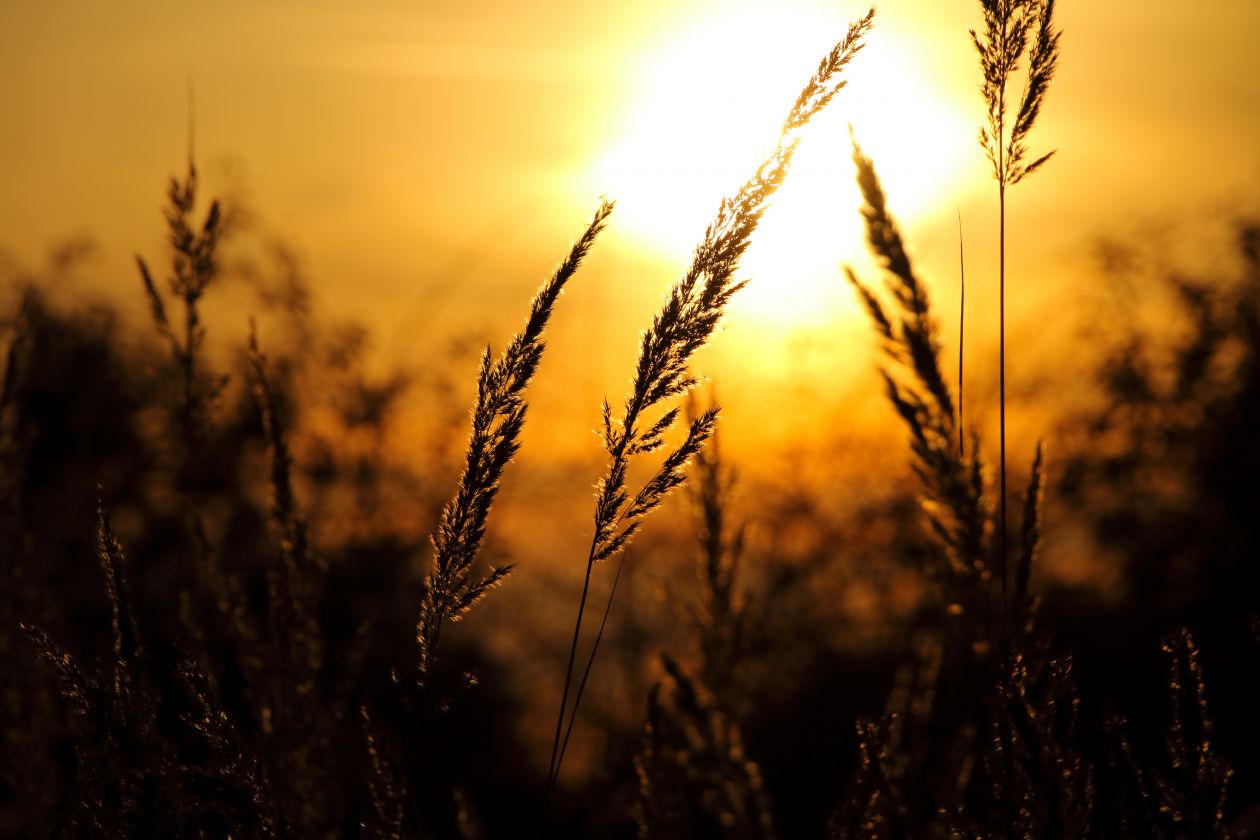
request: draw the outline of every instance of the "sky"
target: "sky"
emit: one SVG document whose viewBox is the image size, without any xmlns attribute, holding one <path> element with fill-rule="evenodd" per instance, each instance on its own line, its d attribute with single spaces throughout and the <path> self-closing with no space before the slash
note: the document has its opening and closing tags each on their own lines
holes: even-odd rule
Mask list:
<svg viewBox="0 0 1260 840">
<path fill-rule="evenodd" d="M 573 285 L 556 322 L 555 404 L 582 415 L 623 387 L 635 342 L 724 192 L 735 190 L 776 137 L 778 122 L 815 63 L 866 6 L 845 0 L 518 2 L 268 0 L 200 3 L 141 0 L 120 4 L 68 0 L 56 3 L 4 3 L 0 14 L 0 248 L 22 265 L 37 266 L 53 243 L 83 232 L 99 243 L 81 282 L 129 308 L 142 305 L 132 255 L 162 257 L 161 189 L 185 165 L 191 90 L 196 155 L 206 190 L 250 206 L 253 234 L 287 242 L 311 279 L 322 311 L 367 324 L 383 357 L 418 365 L 433 352 L 434 337 L 467 328 L 480 341 L 503 342 L 523 314 L 529 295 L 562 255 L 603 194 L 620 201 L 609 232 Z M 849 125 L 875 160 L 912 247 L 942 301 L 956 296 L 960 225 L 980 348 L 994 299 L 994 187 L 975 139 L 982 113 L 970 27 L 979 23 L 978 3 L 886 0 L 849 83 L 802 145 L 796 168 L 748 255 L 744 273 L 753 281 L 736 304 L 708 362 L 717 380 L 753 378 L 784 400 L 787 380 L 826 383 L 870 365 L 869 336 L 838 270 L 842 262 L 874 276 L 863 254 L 848 145 Z M 1163 0 L 1061 0 L 1062 60 L 1032 145 L 1059 151 L 1050 165 L 1011 196 L 1012 318 L 1033 318 L 1061 301 L 1098 235 L 1141 231 L 1147 221 L 1227 211 L 1252 200 L 1260 180 L 1260 2 L 1242 0 Z"/>
</svg>

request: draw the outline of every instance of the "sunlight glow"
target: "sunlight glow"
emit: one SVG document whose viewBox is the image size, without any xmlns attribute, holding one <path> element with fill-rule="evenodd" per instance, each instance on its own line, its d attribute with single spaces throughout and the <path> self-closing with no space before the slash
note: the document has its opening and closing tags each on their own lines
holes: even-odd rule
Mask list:
<svg viewBox="0 0 1260 840">
<path fill-rule="evenodd" d="M 618 200 L 617 225 L 645 246 L 673 259 L 686 260 L 721 198 L 737 189 L 775 142 L 782 118 L 819 58 L 845 30 L 848 21 L 837 12 L 782 4 L 773 8 L 729 7 L 681 26 L 644 57 L 625 120 L 592 169 L 591 184 Z M 946 200 L 962 178 L 962 163 L 976 154 L 972 118 L 952 101 L 959 94 L 944 90 L 892 31 L 877 26 L 847 74 L 849 84 L 806 132 L 789 176 L 758 231 L 740 273 L 753 281 L 736 299 L 732 309 L 787 326 L 823 323 L 855 308 L 851 293 L 840 280 L 838 264 L 862 260 L 865 254 L 848 135 L 848 124 L 878 167 L 895 214 L 906 224 Z"/>
</svg>

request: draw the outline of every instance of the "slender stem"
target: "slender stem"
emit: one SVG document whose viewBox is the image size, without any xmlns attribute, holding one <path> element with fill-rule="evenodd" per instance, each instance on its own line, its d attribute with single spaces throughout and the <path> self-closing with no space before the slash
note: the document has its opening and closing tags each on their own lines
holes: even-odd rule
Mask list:
<svg viewBox="0 0 1260 840">
<path fill-rule="evenodd" d="M 603 616 L 576 693 L 574 702 L 559 753 L 556 759 L 554 772 L 557 779 L 575 723 L 578 709 L 586 686 L 593 667 L 615 596 L 619 580 L 626 562 L 628 551 L 623 551 L 619 560 L 618 567 L 613 580 Z"/>
<path fill-rule="evenodd" d="M 183 422 L 184 443 L 190 456 L 193 445 L 193 408 L 195 373 L 194 339 L 195 333 L 195 304 L 190 298 L 185 297 L 185 332 L 183 368 Z"/>
<path fill-rule="evenodd" d="M 1006 85 L 1009 68 L 1001 74 L 998 93 L 998 122 L 995 142 L 997 154 L 997 177 L 999 189 L 999 447 L 999 519 L 998 523 L 999 551 L 998 566 L 1001 579 L 1002 613 L 1004 617 L 1008 606 L 1007 585 L 1007 500 L 1005 367 L 1005 196 L 1007 181 L 1005 148 Z M 1000 48 L 1004 57 L 1009 53 L 1008 43 L 1011 9 L 1003 3 Z"/>
<path fill-rule="evenodd" d="M 998 88 L 997 130 L 995 138 L 999 200 L 999 464 L 998 568 L 1001 579 L 1001 609 L 999 617 L 1000 654 L 1004 675 L 1009 665 L 1005 660 L 1012 655 L 1009 648 L 1011 611 L 1008 593 L 1006 426 L 1005 343 L 1005 195 L 1008 182 L 1005 123 L 1007 78 L 1014 65 L 1011 61 L 1003 69 Z M 1014 837 L 1014 817 L 1015 805 L 1012 792 L 1014 772 L 1013 740 L 1008 726 L 1002 725 L 999 729 L 1004 771 L 1001 796 L 1008 823 L 1007 837 Z M 1004 61 L 1008 61 L 1011 18 L 1014 12 L 1009 0 L 1004 0 L 999 6 L 1000 22 L 1000 49 Z"/>
<path fill-rule="evenodd" d="M 587 602 L 596 546 L 595 539 L 593 538 L 586 568 L 583 586 L 569 654 L 561 702 L 558 713 L 546 791 L 547 798 L 551 795 L 558 773 L 557 762 L 564 722 L 564 716 L 572 680 L 573 670 L 585 606 Z"/>
<path fill-rule="evenodd" d="M 595 563 L 595 554 L 598 546 L 597 539 L 594 535 L 589 553 L 584 581 L 566 672 L 564 687 L 558 715 L 546 792 L 549 797 L 558 778 L 561 760 L 568 741 L 568 733 L 561 739 L 568 696 L 571 685 L 581 625 L 588 596 L 592 570 Z M 568 730 L 571 731 L 585 685 L 591 669 L 603 630 L 602 622 L 572 708 Z M 642 501 L 649 484 L 645 484 L 630 504 L 623 507 L 611 526 L 610 533 L 616 533 L 629 510 Z M 633 427 L 627 423 L 627 432 L 613 454 L 614 463 L 622 458 L 633 433 Z M 616 588 L 615 579 L 604 617 L 606 622 Z M 619 564 L 617 574 L 618 578 L 622 568 Z M 634 408 L 635 414 L 639 410 L 636 404 Z M 625 563 L 623 551 L 621 563 Z"/>
<path fill-rule="evenodd" d="M 1000 448 L 999 549 L 999 566 L 1003 606 L 1007 605 L 1007 473 L 1006 456 L 1006 388 L 1005 365 L 1005 184 L 1000 181 L 999 186 L 999 248 L 1000 252 L 999 269 L 999 431 Z"/>
<path fill-rule="evenodd" d="M 959 356 L 958 361 L 958 430 L 960 458 L 965 458 L 964 415 L 964 351 L 965 329 L 965 265 L 961 214 L 958 210 L 958 223 L 960 266 Z"/>
<path fill-rule="evenodd" d="M 1003 156 L 1005 103 L 1005 75 L 1000 89 L 1001 103 L 997 144 L 998 149 L 999 221 L 999 493 L 999 571 L 1001 579 L 1001 609 L 999 614 L 1000 654 L 1004 659 L 1008 654 L 1009 604 L 1007 588 L 1007 533 L 1005 357 L 1005 201 L 1006 181 Z M 1013 769 L 1012 740 L 1007 727 L 1002 725 L 1000 735 L 1002 747 L 1004 775 L 1002 789 L 1002 797 L 1009 826 L 1014 826 L 1012 794 Z M 1003 22 L 1003 51 L 1006 47 L 1007 22 Z M 1007 837 L 1014 837 L 1013 831 L 1008 828 Z"/>
<path fill-rule="evenodd" d="M 598 537 L 593 534 L 571 647 L 553 741 L 553 748 L 546 791 L 549 798 L 559 775 L 560 763 L 569 738 L 566 733 L 562 744 L 561 734 L 564 729 L 564 718 L 576 657 L 576 653 L 585 606 L 588 598 L 591 573 L 595 563 L 596 550 L 599 546 Z M 609 470 L 615 469 L 618 461 L 626 457 L 630 441 L 636 437 L 633 426 L 633 421 L 640 409 L 641 400 L 637 396 L 627 413 L 626 431 L 614 451 L 612 457 L 614 466 Z M 595 657 L 603 630 L 602 622 L 574 702 L 569 727 L 571 731 L 581 697 Z M 642 501 L 651 482 L 643 486 L 630 504 L 623 506 L 611 526 L 609 533 L 615 534 L 629 511 Z M 606 622 L 616 588 L 615 580 L 604 616 Z M 617 575 L 619 577 L 622 568 L 619 564 Z M 625 563 L 623 553 L 621 563 Z"/>
</svg>

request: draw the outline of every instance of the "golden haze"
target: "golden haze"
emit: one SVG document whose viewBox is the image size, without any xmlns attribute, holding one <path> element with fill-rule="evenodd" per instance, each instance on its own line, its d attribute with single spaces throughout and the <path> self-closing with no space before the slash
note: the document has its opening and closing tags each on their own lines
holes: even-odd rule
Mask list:
<svg viewBox="0 0 1260 840">
<path fill-rule="evenodd" d="M 609 234 L 567 297 L 554 329 L 558 350 L 544 368 L 540 409 L 559 411 L 571 428 L 591 425 L 599 398 L 621 393 L 634 342 L 723 192 L 734 188 L 768 145 L 788 98 L 858 5 L 817 2 L 500 3 L 478 4 L 379 2 L 348 7 L 332 2 L 221 3 L 207 8 L 138 3 L 8 4 L 0 14 L 0 76 L 8 129 L 0 135 L 0 245 L 23 264 L 38 264 L 50 243 L 81 229 L 102 244 L 82 281 L 133 307 L 141 301 L 130 255 L 161 251 L 158 189 L 183 164 L 187 81 L 195 84 L 196 148 L 209 190 L 248 201 L 259 228 L 294 245 L 325 309 L 368 323 L 383 358 L 416 366 L 447 333 L 503 336 L 601 192 L 621 200 Z M 730 434 L 762 434 L 771 406 L 864 387 L 870 340 L 836 268 L 844 260 L 871 274 L 860 240 L 846 135 L 850 123 L 876 162 L 922 266 L 943 305 L 957 293 L 957 217 L 969 247 L 975 348 L 984 348 L 994 289 L 992 189 L 974 137 L 982 113 L 967 27 L 976 23 L 970 5 L 884 3 L 876 31 L 835 106 L 813 130 L 744 267 L 751 281 L 705 362 L 707 374 L 763 389 L 755 399 L 725 388 Z M 1039 129 L 1043 144 L 1059 147 L 1055 178 L 1037 179 L 1019 194 L 1010 266 L 1021 282 L 1010 304 L 1015 320 L 1053 301 L 1080 265 L 1062 257 L 1135 206 L 1156 214 L 1217 199 L 1258 172 L 1260 60 L 1247 35 L 1260 30 L 1260 6 L 1221 2 L 1212 17 L 1186 18 L 1177 2 L 1066 4 L 1060 13 L 1070 49 Z M 224 319 L 243 323 L 239 297 Z M 580 384 L 553 392 L 552 381 Z M 838 375 L 858 383 L 836 388 Z"/>
</svg>

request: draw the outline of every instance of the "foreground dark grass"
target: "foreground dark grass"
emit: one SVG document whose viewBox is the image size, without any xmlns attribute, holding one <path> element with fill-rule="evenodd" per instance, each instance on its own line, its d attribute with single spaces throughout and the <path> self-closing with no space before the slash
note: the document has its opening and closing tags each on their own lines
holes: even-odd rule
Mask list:
<svg viewBox="0 0 1260 840">
<path fill-rule="evenodd" d="M 1223 459 L 1246 463 L 1248 418 L 1260 417 L 1251 359 L 1260 358 L 1250 290 L 1260 274 L 1244 257 L 1245 274 L 1207 290 L 1173 347 L 1157 334 L 1100 366 L 1100 380 L 1112 393 L 1105 413 L 1077 425 L 1108 435 L 1109 449 L 1058 447 L 1066 467 L 1047 483 L 1049 493 L 1081 498 L 1080 521 L 1098 521 L 1098 544 L 1131 557 L 1127 590 L 1104 598 L 1038 585 L 1037 634 L 1019 644 L 1021 669 L 1004 668 L 986 641 L 990 628 L 952 607 L 971 603 L 965 575 L 942 587 L 885 648 L 847 653 L 824 645 L 805 590 L 785 585 L 774 560 L 747 554 L 740 524 L 756 511 L 731 499 L 731 455 L 706 448 L 693 464 L 698 543 L 652 549 L 696 559 L 697 579 L 675 583 L 691 618 L 658 639 L 670 661 L 648 706 L 648 734 L 612 731 L 606 766 L 570 776 L 552 804 L 555 835 L 584 836 L 667 835 L 742 834 L 724 825 L 771 827 L 777 836 L 818 836 L 830 819 L 837 832 L 922 836 L 962 829 L 992 837 L 1014 822 L 1038 837 L 1055 823 L 1019 820 L 1081 820 L 1083 791 L 1066 814 L 1048 803 L 1046 760 L 1089 780 L 1091 833 L 1107 836 L 1243 835 L 1256 780 L 1254 707 L 1260 658 L 1248 626 L 1250 565 L 1252 530 L 1217 526 L 1219 510 L 1245 509 L 1255 492 L 1217 468 Z M 169 390 L 148 384 L 155 359 L 124 356 L 117 325 L 47 309 L 32 291 L 8 381 L 6 458 L 27 470 L 6 472 L 5 686 L 4 814 L 17 836 L 65 834 L 71 802 L 93 803 L 79 818 L 83 834 L 253 836 L 314 833 L 460 837 L 461 823 L 510 837 L 522 814 L 537 814 L 546 768 L 522 759 L 513 719 L 532 690 L 475 648 L 476 628 L 449 636 L 432 679 L 441 708 L 415 716 L 426 695 L 401 696 L 390 672 L 415 667 L 414 610 L 423 591 L 404 561 L 423 547 L 385 539 L 325 549 L 315 623 L 268 617 L 271 592 L 302 594 L 277 579 L 289 514 L 265 488 L 277 448 L 253 395 L 228 391 L 205 445 L 241 470 L 236 483 L 204 476 L 196 485 L 210 512 L 235 499 L 229 531 L 207 514 L 205 532 L 228 537 L 216 563 L 241 603 L 206 597 L 210 582 L 181 591 L 172 570 L 186 559 L 183 506 L 154 505 L 139 488 L 177 485 L 176 454 L 141 435 L 144 404 L 163 413 L 183 384 L 172 375 Z M 1004 764 L 987 746 L 993 727 L 1008 725 L 1018 750 L 1009 806 L 989 789 Z M 262 363 L 282 435 L 299 404 L 285 384 L 286 358 L 277 353 Z M 948 562 L 911 517 L 898 520 L 912 540 L 888 562 Z M 1033 705 L 1052 697 L 1063 714 L 1053 732 L 1036 729 L 1002 684 Z M 17 622 L 39 627 L 77 663 L 42 664 Z M 1144 474 L 1171 469 L 1196 503 L 1157 496 Z M 95 513 L 97 493 L 129 520 L 126 552 Z M 1205 379 L 1190 374 L 1209 343 L 1231 367 Z M 1188 375 L 1147 381 L 1147 368 L 1167 355 Z M 311 678 L 299 638 L 313 627 L 321 662 Z M 1235 768 L 1221 821 L 1214 819 L 1225 759 Z M 633 640 L 614 628 L 604 646 L 614 657 Z M 1184 424 L 1199 411 L 1211 416 L 1211 436 Z M 916 374 L 893 360 L 889 373 L 913 388 Z M 1165 802 L 1200 824 L 1177 826 Z M 313 802 L 332 817 L 304 813 L 295 803 Z M 1114 449 L 1118 423 L 1132 452 Z M 248 364 L 235 379 L 262 384 Z M 1153 439 L 1171 454 L 1150 462 Z M 1075 690 L 1063 670 L 1071 650 Z M 36 377 L 23 357 L 44 359 Z"/>
</svg>

